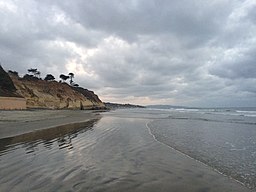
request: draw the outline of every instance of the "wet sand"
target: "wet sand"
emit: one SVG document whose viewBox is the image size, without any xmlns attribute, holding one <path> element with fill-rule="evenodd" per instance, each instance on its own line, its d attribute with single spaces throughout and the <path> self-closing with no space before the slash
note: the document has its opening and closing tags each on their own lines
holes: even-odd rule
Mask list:
<svg viewBox="0 0 256 192">
<path fill-rule="evenodd" d="M 102 114 L 94 113 L 90 111 L 53 111 L 38 110 L 34 111 L 5 111 L 0 113 L 0 136 L 6 139 L 0 139 L 0 145 L 4 147 L 0 151 L 1 162 L 0 169 L 0 191 L 162 191 L 225 192 L 247 192 L 251 191 L 236 181 L 216 172 L 211 168 L 173 149 L 158 141 L 147 126 L 151 119 L 143 117 L 132 118 L 125 113 L 121 114 L 119 111 Z M 80 130 L 73 132 L 79 127 L 81 123 L 85 127 Z"/>
<path fill-rule="evenodd" d="M 80 122 L 82 127 L 84 122 L 88 121 L 95 118 L 98 118 L 99 114 L 98 111 L 91 111 L 69 110 L 36 110 L 14 111 L 6 111 L 2 110 L 0 113 L 0 139 L 3 138 L 11 137 L 23 134 L 51 128 L 64 125 L 72 124 L 76 123 L 78 127 Z"/>
</svg>

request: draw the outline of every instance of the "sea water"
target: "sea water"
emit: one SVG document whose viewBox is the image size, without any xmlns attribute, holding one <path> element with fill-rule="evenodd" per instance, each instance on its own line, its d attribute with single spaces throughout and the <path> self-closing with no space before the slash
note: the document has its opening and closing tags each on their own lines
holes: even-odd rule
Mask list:
<svg viewBox="0 0 256 192">
<path fill-rule="evenodd" d="M 0 191 L 170 191 L 249 191 L 242 184 L 255 190 L 256 182 L 256 110 L 249 108 L 231 109 L 170 109 L 166 110 L 146 109 L 119 110 L 103 113 L 100 118 L 89 121 L 87 126 L 75 130 L 73 129 L 63 131 L 57 130 L 45 130 L 14 137 L 0 139 Z"/>
<path fill-rule="evenodd" d="M 155 135 L 156 139 L 190 156 L 195 159 L 200 161 L 233 178 L 234 178 L 252 188 L 256 188 L 256 108 L 218 108 L 214 109 L 172 109 L 164 111 L 170 114 L 167 118 L 152 121 L 149 125 L 153 134 Z"/>
</svg>

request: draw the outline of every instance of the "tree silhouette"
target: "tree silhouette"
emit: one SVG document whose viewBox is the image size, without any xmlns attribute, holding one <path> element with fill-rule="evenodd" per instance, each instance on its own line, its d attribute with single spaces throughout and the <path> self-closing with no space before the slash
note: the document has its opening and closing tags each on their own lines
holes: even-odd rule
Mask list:
<svg viewBox="0 0 256 192">
<path fill-rule="evenodd" d="M 40 78 L 41 71 L 40 73 L 40 71 L 36 71 L 35 76 L 39 78 Z"/>
<path fill-rule="evenodd" d="M 36 76 L 39 71 L 40 74 L 39 70 L 38 72 L 36 68 L 31 68 L 27 70 L 29 72 L 27 73 L 32 73 L 34 77 L 35 76 Z"/>
<path fill-rule="evenodd" d="M 64 81 L 66 81 L 69 77 L 70 79 L 70 77 L 63 74 L 62 73 L 59 77 Z"/>
<path fill-rule="evenodd" d="M 45 78 L 44 79 L 44 80 L 49 81 L 51 81 L 55 79 L 55 77 L 53 75 L 49 74 L 47 74 Z"/>
<path fill-rule="evenodd" d="M 74 84 L 73 83 L 74 73 L 69 73 L 68 76 L 69 74 L 70 81 L 70 85 Z"/>
<path fill-rule="evenodd" d="M 28 68 L 28 73 L 31 73 L 34 77 L 39 78 L 40 78 L 40 74 L 42 73 L 35 68 L 30 68 L 29 70 Z"/>
</svg>

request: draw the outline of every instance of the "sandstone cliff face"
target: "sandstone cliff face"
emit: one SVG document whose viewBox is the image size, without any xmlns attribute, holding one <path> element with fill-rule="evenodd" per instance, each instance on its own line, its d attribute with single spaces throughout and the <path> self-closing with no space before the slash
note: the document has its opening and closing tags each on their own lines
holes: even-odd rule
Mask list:
<svg viewBox="0 0 256 192">
<path fill-rule="evenodd" d="M 26 99 L 27 104 L 27 108 L 36 108 L 59 109 L 98 109 L 106 107 L 96 95 L 92 92 L 82 88 L 76 88 L 82 90 L 88 94 L 88 95 L 82 93 L 76 90 L 72 87 L 65 83 L 61 83 L 54 81 L 46 81 L 38 79 L 30 80 L 26 79 L 10 74 L 9 74 L 14 84 L 16 89 L 16 93 L 17 93 Z M 90 94 L 93 97 L 89 97 Z M 97 98 L 99 99 L 91 99 L 93 98 Z"/>
</svg>

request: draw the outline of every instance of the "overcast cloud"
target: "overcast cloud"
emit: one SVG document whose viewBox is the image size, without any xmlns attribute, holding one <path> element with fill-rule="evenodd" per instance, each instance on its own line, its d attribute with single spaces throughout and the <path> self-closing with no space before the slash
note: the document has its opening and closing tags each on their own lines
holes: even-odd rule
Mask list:
<svg viewBox="0 0 256 192">
<path fill-rule="evenodd" d="M 211 1 L 197 0 L 93 0 L 58 0 L 54 1 L 48 0 L 43 1 L 35 0 L 0 0 L 0 61 L 6 70 L 15 70 L 24 75 L 28 68 L 36 68 L 41 71 L 43 77 L 49 72 L 57 78 L 62 73 L 74 72 L 77 84 L 96 92 L 103 101 L 143 104 L 163 104 L 197 106 L 256 106 L 256 0 L 215 0 Z"/>
</svg>

